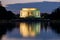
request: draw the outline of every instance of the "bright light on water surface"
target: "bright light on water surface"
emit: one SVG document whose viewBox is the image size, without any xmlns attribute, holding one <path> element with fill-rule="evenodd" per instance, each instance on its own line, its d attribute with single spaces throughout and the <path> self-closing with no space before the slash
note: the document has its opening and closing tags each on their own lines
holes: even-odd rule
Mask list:
<svg viewBox="0 0 60 40">
<path fill-rule="evenodd" d="M 40 29 L 41 27 L 40 23 L 30 23 L 32 24 L 22 22 L 21 24 L 20 22 L 20 34 L 24 37 L 34 37 L 38 34 L 40 33 Z"/>
</svg>

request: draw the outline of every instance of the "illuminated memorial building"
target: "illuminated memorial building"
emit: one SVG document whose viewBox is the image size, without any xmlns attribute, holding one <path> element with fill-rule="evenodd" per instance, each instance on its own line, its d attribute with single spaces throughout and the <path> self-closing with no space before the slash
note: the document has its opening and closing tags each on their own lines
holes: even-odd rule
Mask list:
<svg viewBox="0 0 60 40">
<path fill-rule="evenodd" d="M 24 23 L 20 23 L 20 34 L 24 37 L 34 37 L 38 34 L 40 33 L 40 29 L 41 27 L 40 23 L 34 23 L 28 24 L 30 23 L 26 23 L 22 22 Z M 20 18 L 28 18 L 26 17 L 30 18 L 28 17 L 40 18 L 41 16 L 40 15 L 40 11 L 36 8 L 22 8 L 22 10 L 20 10 Z"/>
<path fill-rule="evenodd" d="M 36 8 L 22 8 L 22 10 L 20 10 L 20 18 L 25 18 L 29 17 L 40 18 L 40 11 Z"/>
</svg>

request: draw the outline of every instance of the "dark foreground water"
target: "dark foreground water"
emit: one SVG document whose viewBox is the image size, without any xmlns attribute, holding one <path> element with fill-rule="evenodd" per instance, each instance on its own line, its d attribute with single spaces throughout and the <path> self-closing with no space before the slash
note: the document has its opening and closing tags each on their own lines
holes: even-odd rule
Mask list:
<svg viewBox="0 0 60 40">
<path fill-rule="evenodd" d="M 0 23 L 0 36 L 1 40 L 60 40 L 60 26 L 59 28 L 60 24 L 59 25 L 57 24 L 52 24 L 46 23 L 42 22 L 44 23 L 38 22 L 29 22 L 31 23 L 27 22 L 16 22 L 12 23 Z"/>
</svg>

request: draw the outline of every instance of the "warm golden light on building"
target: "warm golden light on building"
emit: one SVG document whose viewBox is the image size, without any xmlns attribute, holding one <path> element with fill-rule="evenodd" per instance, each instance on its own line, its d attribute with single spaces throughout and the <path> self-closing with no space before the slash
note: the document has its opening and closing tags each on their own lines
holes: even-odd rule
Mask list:
<svg viewBox="0 0 60 40">
<path fill-rule="evenodd" d="M 22 8 L 22 10 L 29 10 L 27 11 L 32 10 L 37 10 L 37 8 Z"/>
<path fill-rule="evenodd" d="M 22 10 L 20 10 L 20 18 L 24 18 L 29 17 L 31 16 L 36 18 L 40 18 L 40 11 L 36 8 L 22 8 Z"/>
<path fill-rule="evenodd" d="M 29 17 L 28 16 L 28 11 L 24 10 L 22 11 L 21 9 L 20 13 L 20 17 L 23 18 Z"/>
</svg>

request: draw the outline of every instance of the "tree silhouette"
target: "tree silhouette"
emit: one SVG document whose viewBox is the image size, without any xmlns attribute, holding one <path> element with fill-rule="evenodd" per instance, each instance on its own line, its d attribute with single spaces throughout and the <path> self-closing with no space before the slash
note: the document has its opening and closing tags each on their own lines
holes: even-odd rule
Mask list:
<svg viewBox="0 0 60 40">
<path fill-rule="evenodd" d="M 60 20 L 59 16 L 60 18 L 60 7 L 56 9 L 55 9 L 50 16 L 50 19 L 55 20 Z"/>
<path fill-rule="evenodd" d="M 15 15 L 17 16 L 17 20 L 18 19 L 20 18 L 20 14 Z"/>
<path fill-rule="evenodd" d="M 7 11 L 7 19 L 16 19 L 17 17 L 15 14 L 10 11 Z"/>
<path fill-rule="evenodd" d="M 50 19 L 50 14 L 46 13 L 41 13 L 41 17 L 44 19 Z"/>
<path fill-rule="evenodd" d="M 10 11 L 8 11 L 2 6 L 0 6 L 0 20 L 3 19 L 9 20 L 10 19 L 16 19 L 17 18 L 15 14 Z"/>
<path fill-rule="evenodd" d="M 52 12 L 52 14 L 50 15 L 50 18 L 51 20 L 57 20 L 57 21 L 50 22 L 50 25 L 53 31 L 54 30 L 56 33 L 60 34 L 60 27 L 59 27 L 60 26 L 60 22 L 59 21 L 60 21 L 60 7 L 56 9 Z M 59 20 L 59 21 L 58 21 Z"/>
<path fill-rule="evenodd" d="M 10 11 L 8 11 L 4 8 L 6 7 L 0 6 L 0 21 L 3 20 L 7 20 L 16 19 L 17 18 L 15 14 Z M 2 35 L 6 34 L 7 30 L 10 31 L 14 28 L 15 28 L 16 24 L 15 26 L 15 23 L 11 23 L 7 22 L 8 23 L 0 23 L 0 40 L 1 40 L 2 36 Z"/>
</svg>

